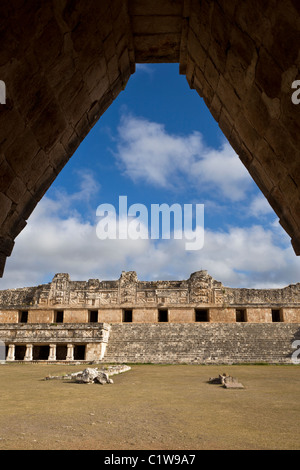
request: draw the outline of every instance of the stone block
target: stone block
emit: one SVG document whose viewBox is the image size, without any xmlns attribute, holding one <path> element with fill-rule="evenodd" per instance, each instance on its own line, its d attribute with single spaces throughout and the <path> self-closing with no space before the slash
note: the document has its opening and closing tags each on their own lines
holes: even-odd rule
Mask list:
<svg viewBox="0 0 300 470">
<path fill-rule="evenodd" d="M 198 2 L 197 0 L 190 1 L 189 16 L 189 21 L 190 27 L 194 33 L 199 39 L 203 48 L 208 51 L 209 46 L 211 39 L 211 20 L 212 12 L 214 7 L 214 3 L 209 1 Z"/>
<path fill-rule="evenodd" d="M 282 308 L 282 314 L 283 320 L 284 322 L 293 323 L 300 323 L 300 308 Z"/>
<path fill-rule="evenodd" d="M 132 317 L 133 322 L 140 323 L 150 323 L 157 322 L 157 309 L 155 308 L 135 308 L 133 311 L 133 319 Z"/>
<path fill-rule="evenodd" d="M 243 389 L 245 388 L 241 383 L 237 382 L 228 382 L 224 383 L 223 387 L 226 389 Z"/>
<path fill-rule="evenodd" d="M 17 176 L 19 176 L 23 181 L 24 175 L 28 168 L 28 166 L 31 162 L 40 149 L 39 145 L 35 138 L 34 133 L 29 129 L 28 129 L 16 138 L 14 140 L 5 152 L 6 159 L 11 168 Z"/>
<path fill-rule="evenodd" d="M 159 16 L 133 16 L 131 22 L 133 30 L 133 35 L 149 35 L 167 33 L 180 33 L 182 26 L 182 16 L 172 16 L 170 15 L 166 16 L 161 15 Z"/>
<path fill-rule="evenodd" d="M 242 31 L 246 32 L 248 36 L 254 40 L 257 47 L 258 47 L 264 42 L 269 43 L 272 39 L 272 29 L 270 20 L 276 8 L 276 4 L 275 0 L 272 0 L 262 6 L 261 0 L 252 0 L 251 5 L 246 2 L 238 2 L 235 12 L 235 21 Z"/>
<path fill-rule="evenodd" d="M 267 96 L 271 98 L 275 98 L 280 96 L 282 76 L 282 70 L 275 61 L 268 53 L 264 48 L 260 48 L 259 55 L 257 63 L 255 81 L 258 86 Z"/>
<path fill-rule="evenodd" d="M 168 15 L 177 16 L 181 16 L 182 12 L 182 0 L 166 0 L 162 3 L 161 0 L 151 0 L 151 3 L 147 0 L 133 0 L 129 2 L 129 14 L 132 16 L 163 16 Z"/>
<path fill-rule="evenodd" d="M 15 173 L 11 168 L 6 159 L 4 155 L 2 155 L 2 158 L 0 162 L 0 186 L 3 193 L 7 193 L 6 192 L 13 182 L 15 178 Z"/>
<path fill-rule="evenodd" d="M 54 62 L 56 62 L 62 51 L 64 42 L 64 35 L 57 22 L 53 16 L 49 23 L 45 25 L 45 26 L 41 34 L 35 39 L 34 43 L 34 47 L 36 55 L 41 65 L 44 70 L 50 69 Z"/>
<path fill-rule="evenodd" d="M 272 322 L 272 318 L 271 309 L 269 308 L 249 308 L 248 306 L 247 311 L 247 321 L 255 323 L 261 323 Z"/>
<path fill-rule="evenodd" d="M 79 309 L 73 308 L 75 309 L 64 309 L 64 323 L 87 323 L 88 321 L 88 310 L 86 309 Z"/>
<path fill-rule="evenodd" d="M 203 48 L 200 40 L 196 35 L 192 29 L 189 29 L 188 34 L 187 45 L 187 49 L 188 53 L 197 66 L 201 69 L 202 73 L 204 71 L 205 65 L 208 55 L 207 51 Z"/>
<path fill-rule="evenodd" d="M 152 62 L 162 63 L 166 62 L 173 63 L 178 63 L 180 54 L 180 46 L 181 34 L 177 33 L 166 33 L 158 35 L 135 35 L 133 39 L 136 63 L 154 63 Z"/>
<path fill-rule="evenodd" d="M 54 100 L 49 103 L 49 104 L 43 111 L 39 117 L 39 118 L 32 122 L 31 123 L 31 129 L 33 133 L 41 148 L 46 152 L 51 150 L 55 143 L 59 140 L 65 129 L 67 125 L 65 117 L 61 110 L 62 103 Z"/>
<path fill-rule="evenodd" d="M 103 309 L 99 310 L 99 319 L 101 322 L 108 323 L 118 323 L 122 322 L 122 309 L 118 308 L 114 309 Z"/>
<path fill-rule="evenodd" d="M 26 187 L 23 182 L 19 177 L 16 177 L 13 181 L 9 187 L 6 194 L 15 204 L 19 203 L 22 198 L 27 190 Z"/>
<path fill-rule="evenodd" d="M 225 107 L 222 107 L 219 119 L 219 124 L 220 128 L 223 132 L 225 136 L 229 139 L 233 128 L 233 119 Z"/>
<path fill-rule="evenodd" d="M 3 324 L 14 324 L 18 323 L 18 310 L 12 310 L 6 309 L 8 310 L 0 310 L 0 323 Z"/>
<path fill-rule="evenodd" d="M 12 206 L 12 201 L 7 196 L 2 193 L 0 193 L 0 205 L 1 209 L 0 214 L 0 225 L 4 222 L 9 213 L 10 210 Z"/>
<path fill-rule="evenodd" d="M 244 100 L 243 109 L 245 116 L 253 127 L 257 132 L 261 136 L 263 136 L 265 131 L 268 127 L 270 122 L 270 116 L 266 105 L 262 98 L 262 94 L 255 85 L 246 93 Z"/>
<path fill-rule="evenodd" d="M 168 309 L 169 321 L 171 323 L 187 323 L 194 322 L 195 320 L 195 312 L 194 308 L 190 308 L 186 307 L 184 308 L 170 308 Z"/>
<path fill-rule="evenodd" d="M 35 324 L 37 323 L 42 324 L 44 323 L 48 324 L 53 323 L 54 317 L 54 310 L 50 309 L 33 309 L 29 311 L 28 316 L 28 323 L 31 324 Z"/>
<path fill-rule="evenodd" d="M 216 93 L 221 102 L 223 106 L 225 106 L 227 111 L 230 112 L 231 118 L 233 120 L 235 120 L 241 110 L 241 101 L 239 97 L 236 93 L 233 87 L 227 82 L 223 76 L 220 76 L 216 90 Z"/>
<path fill-rule="evenodd" d="M 196 66 L 194 75 L 193 80 L 193 86 L 196 90 L 200 96 L 202 96 L 208 108 L 210 108 L 210 104 L 213 98 L 215 93 L 212 87 L 210 86 L 201 70 Z"/>
<path fill-rule="evenodd" d="M 215 308 L 213 307 L 209 309 L 209 318 L 210 322 L 217 323 L 235 323 L 236 319 L 235 314 L 235 309 L 231 308 L 217 307 Z"/>
<path fill-rule="evenodd" d="M 234 123 L 234 127 L 240 138 L 252 154 L 259 139 L 259 136 L 254 128 L 249 122 L 245 116 L 242 108 L 239 114 L 235 118 Z"/>
</svg>

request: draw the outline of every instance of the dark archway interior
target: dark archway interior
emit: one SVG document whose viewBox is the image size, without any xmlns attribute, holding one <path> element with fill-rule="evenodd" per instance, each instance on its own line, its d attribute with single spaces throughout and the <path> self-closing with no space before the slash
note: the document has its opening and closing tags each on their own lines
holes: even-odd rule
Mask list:
<svg viewBox="0 0 300 470">
<path fill-rule="evenodd" d="M 0 5 L 0 78 L 6 84 L 6 104 L 0 104 L 0 273 L 3 275 L 6 258 L 11 254 L 15 240 L 35 207 L 89 131 L 125 86 L 137 63 L 171 62 L 179 64 L 179 73 L 185 74 L 190 87 L 196 89 L 205 102 L 227 138 L 280 219 L 281 224 L 290 237 L 296 254 L 300 255 L 300 164 L 299 145 L 300 133 L 299 108 L 292 101 L 292 83 L 299 77 L 300 5 L 297 0 L 240 1 L 236 0 L 110 0 L 82 2 L 74 0 L 42 0 L 35 2 L 24 2 L 20 0 L 3 0 Z"/>
</svg>

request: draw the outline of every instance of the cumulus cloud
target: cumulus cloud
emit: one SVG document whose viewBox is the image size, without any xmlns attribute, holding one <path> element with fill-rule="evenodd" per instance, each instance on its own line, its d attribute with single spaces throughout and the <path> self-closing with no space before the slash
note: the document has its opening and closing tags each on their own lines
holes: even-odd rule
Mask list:
<svg viewBox="0 0 300 470">
<path fill-rule="evenodd" d="M 135 182 L 144 182 L 162 188 L 174 188 L 179 186 L 186 187 L 188 183 L 203 189 L 214 189 L 215 193 L 221 195 L 231 201 L 238 201 L 243 199 L 253 183 L 247 171 L 230 145 L 226 142 L 217 150 L 206 146 L 200 133 L 196 131 L 187 136 L 170 134 L 166 130 L 164 125 L 141 118 L 128 115 L 122 117 L 120 125 L 118 129 L 119 139 L 117 146 L 117 158 L 125 174 Z"/>
<path fill-rule="evenodd" d="M 277 244 L 278 228 L 272 226 L 268 229 L 258 225 L 243 228 L 234 226 L 230 227 L 226 230 L 205 230 L 204 247 L 198 251 L 186 251 L 185 246 L 186 239 L 178 240 L 171 235 L 171 240 L 153 240 L 149 239 L 125 240 L 114 239 L 100 240 L 96 236 L 97 218 L 92 221 L 85 220 L 78 214 L 62 217 L 64 200 L 45 197 L 39 204 L 29 220 L 28 225 L 17 238 L 12 256 L 8 259 L 4 276 L 0 283 L 0 289 L 35 285 L 45 282 L 50 282 L 56 272 L 68 272 L 73 280 L 86 280 L 90 278 L 109 279 L 118 279 L 122 270 L 136 270 L 140 280 L 171 279 L 186 279 L 194 271 L 205 269 L 215 278 L 225 285 L 233 287 L 280 287 L 300 281 L 300 259 L 295 256 L 287 237 L 281 229 L 281 245 Z M 123 219 L 117 224 L 124 224 Z"/>
<path fill-rule="evenodd" d="M 187 279 L 192 272 L 205 269 L 216 279 L 230 287 L 282 287 L 291 283 L 300 282 L 300 258 L 296 257 L 291 247 L 289 238 L 274 219 L 267 225 L 245 225 L 249 219 L 245 216 L 242 227 L 236 222 L 224 229 L 204 228 L 204 247 L 197 251 L 186 251 L 186 239 L 174 239 L 172 232 L 170 240 L 146 238 L 128 239 L 98 239 L 97 234 L 98 219 L 91 199 L 102 189 L 92 172 L 82 171 L 75 191 L 70 194 L 60 189 L 52 190 L 52 196 L 44 197 L 31 216 L 26 227 L 17 238 L 12 256 L 8 258 L 4 276 L 0 281 L 0 289 L 31 286 L 50 281 L 57 272 L 68 272 L 73 280 L 86 280 L 91 278 L 108 279 L 117 279 L 123 270 L 136 270 L 140 280 L 173 279 Z M 218 150 L 207 148 L 200 133 L 194 132 L 187 136 L 172 135 L 167 133 L 163 125 L 131 117 L 122 120 L 119 130 L 118 149 L 117 157 L 124 171 L 132 180 L 147 183 L 153 187 L 168 188 L 179 185 L 186 189 L 191 184 L 211 187 L 213 196 L 217 188 L 229 202 L 244 200 L 252 182 L 243 166 L 227 142 Z M 264 197 L 260 195 L 250 200 L 248 213 L 257 217 L 268 215 L 271 209 Z M 125 222 L 122 218 L 117 223 L 117 232 L 124 230 Z M 148 227 L 141 227 L 141 233 L 146 234 Z"/>
<path fill-rule="evenodd" d="M 263 194 L 258 194 L 258 195 L 254 197 L 249 207 L 249 213 L 253 216 L 260 218 L 259 217 L 267 215 L 274 213 L 273 210 L 268 201 Z"/>
</svg>

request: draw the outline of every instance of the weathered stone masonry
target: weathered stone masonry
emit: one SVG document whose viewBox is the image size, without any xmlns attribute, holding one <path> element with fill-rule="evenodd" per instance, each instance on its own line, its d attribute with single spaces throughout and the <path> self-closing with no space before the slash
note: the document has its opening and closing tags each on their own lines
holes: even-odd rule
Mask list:
<svg viewBox="0 0 300 470">
<path fill-rule="evenodd" d="M 0 339 L 7 344 L 7 360 L 66 360 L 122 362 L 222 362 L 239 361 L 290 362 L 293 339 L 297 339 L 300 325 L 300 283 L 280 289 L 251 289 L 229 288 L 214 279 L 205 271 L 192 273 L 188 280 L 174 281 L 139 281 L 135 272 L 123 272 L 118 280 L 104 281 L 93 279 L 86 281 L 71 281 L 68 274 L 56 274 L 51 283 L 34 287 L 0 291 Z"/>
</svg>

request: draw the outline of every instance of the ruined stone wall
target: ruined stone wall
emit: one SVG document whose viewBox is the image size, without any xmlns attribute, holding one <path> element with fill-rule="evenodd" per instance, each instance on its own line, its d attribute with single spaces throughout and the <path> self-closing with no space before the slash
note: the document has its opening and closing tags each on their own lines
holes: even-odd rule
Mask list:
<svg viewBox="0 0 300 470">
<path fill-rule="evenodd" d="M 48 343 L 52 341 L 60 343 L 66 343 L 71 342 L 80 343 L 84 342 L 101 343 L 106 337 L 103 330 L 109 330 L 109 325 L 104 324 L 92 325 L 53 325 L 55 324 L 47 325 L 48 324 L 35 325 L 34 331 L 30 325 L 22 325 L 0 324 L 0 336 L 1 340 L 7 343 L 19 343 L 24 344 L 28 342 L 39 343 Z"/>
<path fill-rule="evenodd" d="M 56 274 L 51 283 L 29 288 L 0 291 L 0 340 L 6 343 L 8 361 L 23 360 L 73 361 L 77 358 L 86 361 L 119 362 L 186 363 L 244 363 L 249 362 L 290 363 L 293 350 L 293 341 L 300 339 L 300 283 L 280 289 L 237 289 L 224 287 L 221 282 L 215 280 L 205 271 L 194 272 L 187 280 L 175 281 L 139 281 L 135 272 L 123 272 L 118 280 L 106 281 L 95 280 L 83 281 L 71 281 L 69 274 Z"/>
<path fill-rule="evenodd" d="M 77 359 L 74 356 L 74 349 L 79 346 L 83 346 L 83 355 L 81 355 L 80 360 L 93 361 L 101 361 L 105 353 L 110 331 L 110 325 L 106 324 L 88 325 L 80 325 L 68 324 L 64 325 L 52 324 L 35 324 L 33 329 L 30 324 L 0 324 L 0 339 L 6 346 L 6 361 L 12 361 L 19 360 L 30 361 L 35 360 L 35 355 L 39 353 L 39 348 L 46 348 L 48 354 L 42 359 L 49 361 L 63 360 L 64 361 L 72 361 Z M 21 347 L 22 351 L 22 356 L 20 359 L 18 351 Z M 62 357 L 58 357 L 56 353 L 59 348 L 60 350 L 59 356 L 63 353 Z M 42 360 L 38 355 L 36 360 Z"/>
<path fill-rule="evenodd" d="M 86 281 L 72 281 L 67 273 L 56 274 L 51 283 L 35 287 L 0 291 L 0 323 L 17 323 L 19 319 L 19 312 L 28 311 L 27 323 L 55 323 L 58 310 L 63 312 L 63 323 L 89 323 L 91 312 L 98 312 L 97 322 L 103 322 L 116 323 L 124 321 L 124 311 L 131 310 L 131 321 L 135 323 L 150 323 L 159 321 L 159 311 L 167 311 L 166 321 L 170 323 L 197 321 L 196 309 L 207 310 L 207 322 L 237 322 L 236 311 L 240 309 L 245 311 L 243 321 L 263 323 L 272 321 L 272 310 L 279 310 L 280 321 L 291 322 L 300 322 L 300 283 L 280 289 L 245 289 L 224 287 L 221 282 L 215 280 L 205 271 L 201 271 L 191 274 L 188 280 L 174 281 L 139 281 L 136 272 L 131 272 L 123 272 L 118 280 L 104 281 L 93 279 Z"/>
<path fill-rule="evenodd" d="M 166 306 L 186 306 L 190 305 L 229 306 L 280 306 L 300 306 L 300 283 L 277 289 L 253 289 L 224 287 L 221 282 L 215 280 L 205 271 L 199 271 L 192 274 L 187 280 L 175 281 L 139 281 L 135 272 L 131 272 L 123 272 L 118 280 L 106 281 L 101 281 L 97 279 L 91 279 L 87 281 L 72 281 L 69 275 L 63 273 L 55 275 L 51 283 L 34 287 L 0 291 L 0 308 L 31 308 L 57 307 L 61 306 L 71 308 L 96 308 L 108 306 L 112 307 L 127 306 L 125 305 L 138 307 L 148 309 Z"/>
</svg>

